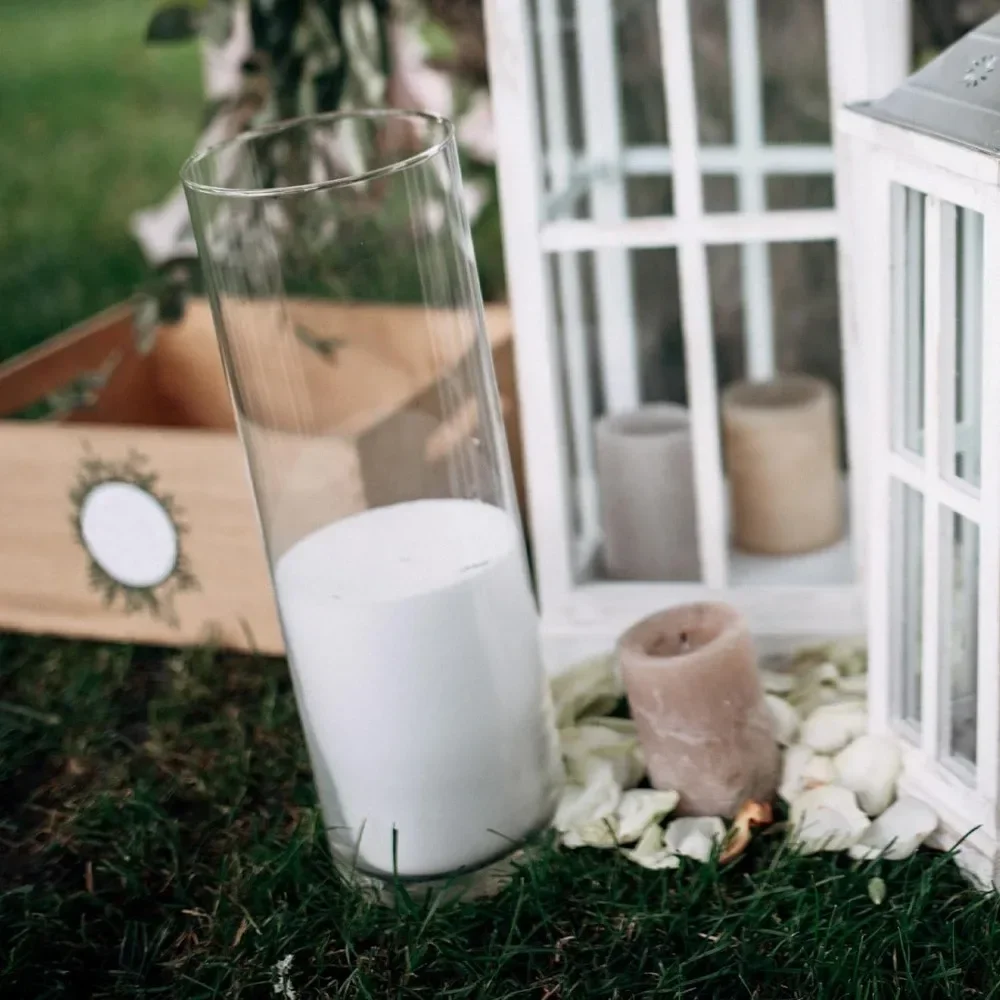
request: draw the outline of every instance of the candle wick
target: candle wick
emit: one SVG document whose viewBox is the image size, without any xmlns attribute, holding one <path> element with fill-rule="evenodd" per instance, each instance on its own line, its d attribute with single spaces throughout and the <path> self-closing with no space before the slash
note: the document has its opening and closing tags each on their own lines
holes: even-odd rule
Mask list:
<svg viewBox="0 0 1000 1000">
<path fill-rule="evenodd" d="M 690 645 L 687 631 L 682 631 L 680 634 L 680 641 L 681 651 L 686 652 L 690 650 Z"/>
</svg>

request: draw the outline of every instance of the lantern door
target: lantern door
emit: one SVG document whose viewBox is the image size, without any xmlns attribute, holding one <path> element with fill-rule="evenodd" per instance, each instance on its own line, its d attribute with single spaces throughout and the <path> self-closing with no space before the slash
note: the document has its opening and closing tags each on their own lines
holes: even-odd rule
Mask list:
<svg viewBox="0 0 1000 1000">
<path fill-rule="evenodd" d="M 869 120 L 846 114 L 844 123 L 855 135 L 845 141 L 845 175 L 851 192 L 852 332 L 868 378 L 870 588 L 869 592 L 870 700 L 874 726 L 898 733 L 907 749 L 904 785 L 931 802 L 958 836 L 978 826 L 970 841 L 990 855 L 996 835 L 1000 642 L 1000 448 L 989 428 L 997 426 L 1000 404 L 995 372 L 1000 371 L 1000 312 L 996 285 L 984 280 L 1000 266 L 1000 199 L 997 188 L 984 180 L 997 169 L 995 159 Z"/>
<path fill-rule="evenodd" d="M 672 604 L 715 595 L 746 611 L 757 634 L 861 633 L 863 620 L 858 571 L 860 525 L 848 512 L 852 460 L 843 425 L 845 386 L 841 348 L 837 241 L 842 217 L 835 206 L 830 106 L 901 79 L 908 67 L 908 7 L 892 0 L 873 12 L 864 0 L 697 0 L 492 0 L 487 9 L 508 275 L 515 325 L 533 553 L 546 637 L 565 644 L 557 659 L 608 646 L 637 617 Z M 797 376 L 762 390 L 732 386 Z"/>
</svg>

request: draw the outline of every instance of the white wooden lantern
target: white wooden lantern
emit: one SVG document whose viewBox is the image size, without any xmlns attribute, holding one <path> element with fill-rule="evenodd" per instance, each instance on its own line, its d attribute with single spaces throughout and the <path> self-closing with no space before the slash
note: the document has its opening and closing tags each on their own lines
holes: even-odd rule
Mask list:
<svg viewBox="0 0 1000 1000">
<path fill-rule="evenodd" d="M 1000 680 L 1000 399 L 995 382 L 1000 366 L 1000 144 L 1000 16 L 965 37 L 884 98 L 843 109 L 838 120 L 839 173 L 851 209 L 848 241 L 849 340 L 863 361 L 869 407 L 859 431 L 868 439 L 870 705 L 875 729 L 899 733 L 906 748 L 903 788 L 929 801 L 944 819 L 946 847 L 976 827 L 966 843 L 966 864 L 988 882 L 996 877 Z"/>
<path fill-rule="evenodd" d="M 802 636 L 862 633 L 864 624 L 860 574 L 863 524 L 854 508 L 846 535 L 821 551 L 789 557 L 747 555 L 731 545 L 729 488 L 720 433 L 719 392 L 734 378 L 762 379 L 810 367 L 810 351 L 833 355 L 838 388 L 848 410 L 855 404 L 855 375 L 848 357 L 840 374 L 835 252 L 844 213 L 833 205 L 834 155 L 829 130 L 810 124 L 827 107 L 885 92 L 909 70 L 909 0 L 796 0 L 486 0 L 486 14 L 508 278 L 514 321 L 534 563 L 550 668 L 608 647 L 638 617 L 672 604 L 715 596 L 742 607 L 757 635 Z M 614 580 L 605 572 L 594 427 L 602 415 L 623 416 L 650 402 L 685 403 L 689 412 L 696 517 L 691 532 L 701 558 L 696 580 Z M 828 315 L 813 317 L 808 290 L 784 288 L 781 275 L 814 259 L 817 246 L 826 253 L 823 278 L 830 290 Z M 775 65 L 793 53 L 804 79 L 785 80 L 783 101 L 796 111 L 783 123 L 774 116 Z M 818 177 L 826 180 L 826 196 L 798 202 L 786 197 L 799 181 Z M 846 472 L 844 494 L 856 509 L 863 480 Z M 726 107 L 715 130 L 705 111 L 713 101 Z M 645 65 L 656 79 L 652 88 L 636 85 Z M 858 469 L 856 441 L 851 439 L 846 469 Z M 801 18 L 774 35 L 775 18 Z M 704 54 L 714 47 L 726 54 L 714 64 Z M 669 531 L 673 512 L 664 508 L 663 528 Z"/>
</svg>

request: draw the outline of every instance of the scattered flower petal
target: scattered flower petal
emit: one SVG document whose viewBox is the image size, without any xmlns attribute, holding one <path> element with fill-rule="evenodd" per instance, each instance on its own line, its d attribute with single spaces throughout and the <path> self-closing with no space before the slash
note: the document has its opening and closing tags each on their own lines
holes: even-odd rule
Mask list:
<svg viewBox="0 0 1000 1000">
<path fill-rule="evenodd" d="M 552 698 L 555 707 L 557 729 L 572 725 L 586 715 L 602 715 L 614 709 L 623 694 L 623 689 L 616 673 L 612 654 L 588 659 L 551 679 Z"/>
<path fill-rule="evenodd" d="M 792 692 L 798 683 L 796 675 L 785 670 L 762 668 L 760 674 L 765 692 L 769 694 L 780 695 L 786 695 Z"/>
<path fill-rule="evenodd" d="M 812 668 L 812 678 L 816 683 L 837 686 L 841 680 L 841 676 L 840 672 L 835 664 L 829 661 L 825 661 Z"/>
<path fill-rule="evenodd" d="M 657 824 L 675 808 L 679 800 L 679 793 L 669 790 L 633 789 L 624 793 L 617 808 L 618 834 L 619 843 L 623 844 L 632 843 L 644 837 L 650 827 Z"/>
<path fill-rule="evenodd" d="M 863 698 L 867 696 L 868 681 L 866 673 L 853 675 L 841 676 L 837 684 L 837 688 L 841 694 L 856 696 Z"/>
<path fill-rule="evenodd" d="M 866 732 L 868 725 L 868 716 L 864 705 L 854 700 L 836 702 L 818 707 L 802 723 L 802 741 L 815 750 L 822 753 L 832 753 L 841 749 L 851 741 Z"/>
<path fill-rule="evenodd" d="M 559 733 L 561 747 L 570 780 L 580 784 L 587 783 L 586 775 L 589 762 L 594 759 L 604 760 L 612 764 L 614 781 L 623 788 L 632 788 L 644 777 L 645 767 L 637 736 L 586 720 L 583 724 L 562 729 Z"/>
<path fill-rule="evenodd" d="M 672 821 L 666 828 L 663 842 L 672 853 L 689 857 L 704 863 L 710 860 L 714 847 L 724 841 L 726 834 L 725 825 L 720 817 L 684 817 Z"/>
<path fill-rule="evenodd" d="M 873 821 L 859 841 L 849 849 L 850 857 L 860 860 L 871 860 L 880 856 L 888 860 L 902 860 L 912 855 L 917 849 L 935 830 L 938 824 L 938 818 L 933 809 L 925 803 L 912 797 L 901 797 L 880 816 Z"/>
<path fill-rule="evenodd" d="M 751 841 L 751 832 L 753 827 L 769 825 L 773 820 L 773 811 L 770 803 L 748 800 L 740 808 L 734 820 L 725 846 L 720 856 L 720 863 L 728 863 L 743 853 Z"/>
<path fill-rule="evenodd" d="M 632 736 L 638 739 L 638 731 L 635 721 L 631 718 L 626 718 L 614 716 L 593 716 L 586 719 L 587 725 L 599 726 L 607 728 L 619 734 Z"/>
<path fill-rule="evenodd" d="M 848 677 L 858 676 L 867 674 L 867 652 L 864 645 L 856 643 L 837 642 L 832 644 L 829 649 L 829 657 L 831 661 L 835 662 L 843 676 Z"/>
<path fill-rule="evenodd" d="M 892 801 L 902 764 L 899 748 L 894 738 L 884 736 L 862 735 L 837 754 L 834 760 L 837 784 L 854 792 L 857 796 L 861 809 L 871 817 L 884 813 Z"/>
<path fill-rule="evenodd" d="M 870 825 L 868 818 L 859 809 L 853 792 L 829 784 L 803 793 L 791 802 L 790 821 L 793 828 L 792 838 L 802 854 L 811 854 L 823 851 L 835 852 L 845 850 L 858 842 Z"/>
<path fill-rule="evenodd" d="M 566 786 L 552 824 L 560 832 L 564 833 L 613 815 L 622 797 L 621 787 L 614 780 L 613 769 L 609 761 L 594 759 L 588 763 L 585 784 L 570 784 Z"/>
<path fill-rule="evenodd" d="M 653 870 L 676 869 L 680 864 L 680 858 L 667 848 L 663 846 L 663 832 L 659 826 L 653 824 L 645 832 L 633 850 L 623 851 L 623 855 L 631 861 L 645 868 Z"/>
<path fill-rule="evenodd" d="M 795 739 L 799 726 L 799 717 L 797 711 L 786 701 L 772 694 L 765 694 L 766 702 L 774 722 L 775 738 L 780 745 L 786 747 L 791 745 Z"/>
<path fill-rule="evenodd" d="M 583 824 L 565 833 L 562 838 L 562 844 L 568 848 L 592 847 L 597 848 L 612 848 L 618 846 L 618 840 L 615 816 L 608 816 L 590 823 Z"/>
<path fill-rule="evenodd" d="M 879 877 L 872 877 L 868 883 L 868 895 L 874 905 L 879 906 L 883 904 L 886 898 L 887 890 L 885 881 Z"/>
</svg>

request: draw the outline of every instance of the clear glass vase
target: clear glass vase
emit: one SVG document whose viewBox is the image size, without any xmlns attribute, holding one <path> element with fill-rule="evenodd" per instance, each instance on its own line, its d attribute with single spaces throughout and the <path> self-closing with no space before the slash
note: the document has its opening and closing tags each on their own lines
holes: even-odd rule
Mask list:
<svg viewBox="0 0 1000 1000">
<path fill-rule="evenodd" d="M 552 818 L 561 774 L 513 483 L 451 124 L 429 115 L 395 112 L 349 112 L 303 119 L 244 134 L 192 157 L 182 173 L 221 350 L 246 451 L 301 717 L 331 848 L 338 864 L 364 876 L 422 884 L 488 871 Z"/>
</svg>

